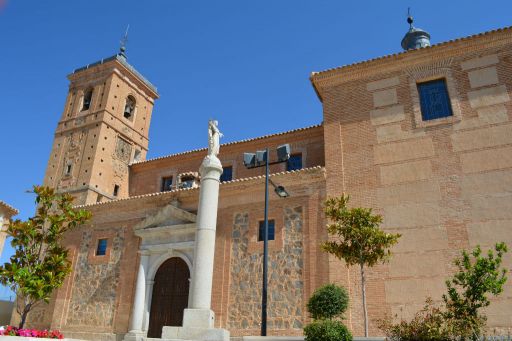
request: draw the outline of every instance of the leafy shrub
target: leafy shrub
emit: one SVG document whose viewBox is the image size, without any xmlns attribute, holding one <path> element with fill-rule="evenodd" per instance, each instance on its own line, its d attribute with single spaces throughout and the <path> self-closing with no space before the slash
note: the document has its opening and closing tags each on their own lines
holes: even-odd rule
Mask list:
<svg viewBox="0 0 512 341">
<path fill-rule="evenodd" d="M 388 336 L 390 340 L 399 341 L 439 341 L 450 340 L 448 329 L 446 327 L 443 311 L 437 306 L 435 306 L 431 298 L 428 298 L 423 309 L 415 314 L 415 315 L 411 321 L 402 320 L 397 324 L 393 324 L 390 318 L 379 321 L 379 328 Z"/>
<path fill-rule="evenodd" d="M 501 268 L 503 255 L 508 251 L 506 244 L 502 242 L 495 245 L 495 254 L 492 250 L 488 250 L 487 255 L 483 255 L 479 245 L 470 253 L 464 250 L 460 258 L 456 258 L 454 263 L 458 270 L 454 275 L 452 279 L 446 281 L 447 290 L 447 294 L 443 295 L 443 300 L 446 306 L 445 318 L 450 322 L 450 328 L 461 336 L 477 340 L 486 324 L 486 317 L 479 312 L 480 309 L 490 305 L 489 294 L 496 296 L 503 292 L 503 287 L 507 280 L 506 274 L 508 270 Z"/>
<path fill-rule="evenodd" d="M 501 267 L 503 254 L 507 252 L 507 246 L 503 243 L 499 243 L 495 245 L 495 254 L 493 250 L 488 250 L 487 255 L 483 255 L 479 245 L 470 253 L 464 250 L 460 257 L 456 258 L 454 263 L 458 270 L 451 279 L 446 281 L 447 293 L 443 297 L 444 307 L 438 307 L 434 306 L 431 299 L 427 299 L 425 307 L 409 322 L 403 320 L 397 324 L 393 324 L 390 318 L 380 321 L 379 326 L 391 340 L 407 341 L 412 340 L 480 340 L 480 336 L 486 325 L 486 316 L 480 313 L 481 308 L 489 306 L 490 302 L 488 294 L 496 296 L 500 294 L 507 279 L 506 270 Z"/>
<path fill-rule="evenodd" d="M 347 309 L 349 299 L 346 290 L 342 287 L 337 286 L 333 284 L 328 284 L 316 290 L 308 301 L 307 308 L 314 320 L 323 319 L 332 319 L 335 317 L 341 316 Z"/>
<path fill-rule="evenodd" d="M 347 328 L 342 322 L 335 320 L 331 320 L 327 319 L 325 320 L 321 320 L 315 321 L 307 325 L 304 329 L 305 341 L 352 341 L 352 335 Z"/>
</svg>

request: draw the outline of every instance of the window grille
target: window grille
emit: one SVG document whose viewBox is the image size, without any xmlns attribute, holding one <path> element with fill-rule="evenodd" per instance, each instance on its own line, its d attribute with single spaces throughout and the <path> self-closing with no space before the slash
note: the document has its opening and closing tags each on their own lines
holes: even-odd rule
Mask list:
<svg viewBox="0 0 512 341">
<path fill-rule="evenodd" d="M 436 80 L 430 81 L 417 84 L 420 100 L 422 119 L 425 121 L 437 119 L 452 116 L 453 114 L 445 79 L 440 79 Z"/>
</svg>

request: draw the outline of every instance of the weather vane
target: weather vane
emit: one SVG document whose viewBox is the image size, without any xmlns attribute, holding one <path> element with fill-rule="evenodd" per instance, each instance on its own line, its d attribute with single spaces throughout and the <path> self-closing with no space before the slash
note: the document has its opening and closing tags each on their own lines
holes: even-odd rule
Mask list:
<svg viewBox="0 0 512 341">
<path fill-rule="evenodd" d="M 407 21 L 410 25 L 412 29 L 412 27 L 413 19 L 410 12 L 410 7 L 408 7 L 407 16 Z"/>
<path fill-rule="evenodd" d="M 124 37 L 121 39 L 120 44 L 120 54 L 125 57 L 126 57 L 125 53 L 126 49 L 126 44 L 128 40 L 128 33 L 130 25 L 128 24 Z"/>
</svg>

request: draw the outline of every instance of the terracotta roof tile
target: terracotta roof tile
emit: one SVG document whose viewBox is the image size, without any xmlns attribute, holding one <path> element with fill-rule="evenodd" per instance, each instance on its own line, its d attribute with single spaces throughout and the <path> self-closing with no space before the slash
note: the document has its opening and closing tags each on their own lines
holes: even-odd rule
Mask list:
<svg viewBox="0 0 512 341">
<path fill-rule="evenodd" d="M 320 127 L 322 123 L 310 126 L 277 133 L 265 135 L 263 136 L 235 141 L 226 143 L 221 145 L 220 147 L 233 145 L 252 141 L 259 140 L 276 136 L 280 136 L 283 135 Z M 196 149 L 177 153 L 159 157 L 154 158 L 138 162 L 131 163 L 133 165 L 137 165 L 155 161 L 193 153 L 207 150 L 207 148 L 199 148 L 201 149 Z"/>
</svg>

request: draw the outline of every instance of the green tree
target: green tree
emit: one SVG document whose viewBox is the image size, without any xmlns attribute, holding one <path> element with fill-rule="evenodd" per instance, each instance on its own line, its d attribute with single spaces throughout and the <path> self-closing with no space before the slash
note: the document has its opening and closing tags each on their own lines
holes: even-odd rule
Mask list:
<svg viewBox="0 0 512 341">
<path fill-rule="evenodd" d="M 479 309 L 489 306 L 490 302 L 488 298 L 489 293 L 496 296 L 503 292 L 503 287 L 507 279 L 506 274 L 507 270 L 501 267 L 503 254 L 507 252 L 507 246 L 502 242 L 496 244 L 494 248 L 496 254 L 491 250 L 487 251 L 487 255 L 483 255 L 479 245 L 470 254 L 465 250 L 462 251 L 461 257 L 455 259 L 454 264 L 458 268 L 452 279 L 446 281 L 447 290 L 447 294 L 443 295 L 443 300 L 446 306 L 445 318 L 450 322 L 451 329 L 459 336 L 466 337 L 477 340 L 486 324 L 486 316 L 479 314 Z"/>
<path fill-rule="evenodd" d="M 91 216 L 90 212 L 73 208 L 73 198 L 68 194 L 57 194 L 53 189 L 42 186 L 34 186 L 34 192 L 36 196 L 37 211 L 35 216 L 26 221 L 16 220 L 9 224 L 6 233 L 11 239 L 11 244 L 16 252 L 10 257 L 10 261 L 0 267 L 0 283 L 9 287 L 16 293 L 16 308 L 21 317 L 19 328 L 23 328 L 28 314 L 34 306 L 41 302 L 48 303 L 52 292 L 63 284 L 64 279 L 71 271 L 71 263 L 68 259 L 68 250 L 60 244 L 63 237 L 66 232 L 87 221 Z"/>
<path fill-rule="evenodd" d="M 371 267 L 380 262 L 386 261 L 391 255 L 389 248 L 398 242 L 400 234 L 392 234 L 384 232 L 379 227 L 382 222 L 382 216 L 373 214 L 371 208 L 348 208 L 347 204 L 349 200 L 349 196 L 342 195 L 341 197 L 328 199 L 325 203 L 325 213 L 330 222 L 327 226 L 328 234 L 338 240 L 328 241 L 322 244 L 322 249 L 345 261 L 347 266 L 359 265 L 360 269 L 362 288 L 362 301 L 364 316 L 364 322 L 365 336 L 368 337 L 368 320 L 366 302 L 365 277 L 365 267 Z"/>
</svg>

